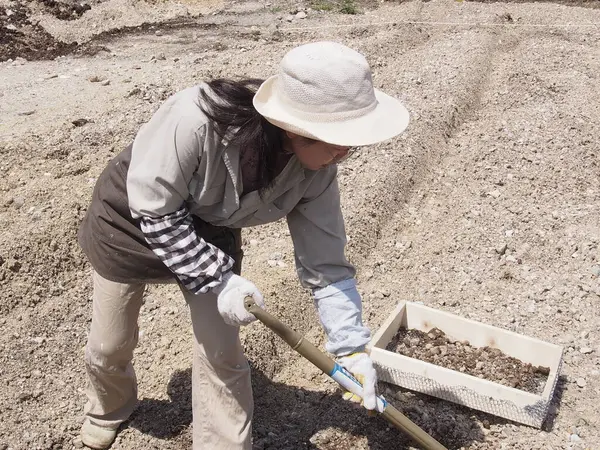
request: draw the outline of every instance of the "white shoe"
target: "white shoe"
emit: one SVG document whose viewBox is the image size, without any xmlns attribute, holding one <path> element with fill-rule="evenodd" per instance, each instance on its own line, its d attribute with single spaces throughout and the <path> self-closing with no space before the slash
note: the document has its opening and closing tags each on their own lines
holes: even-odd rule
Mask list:
<svg viewBox="0 0 600 450">
<path fill-rule="evenodd" d="M 104 450 L 109 448 L 115 439 L 117 434 L 117 430 L 101 427 L 92 423 L 87 418 L 82 425 L 80 434 L 81 440 L 84 445 L 92 449 L 99 450 Z"/>
</svg>

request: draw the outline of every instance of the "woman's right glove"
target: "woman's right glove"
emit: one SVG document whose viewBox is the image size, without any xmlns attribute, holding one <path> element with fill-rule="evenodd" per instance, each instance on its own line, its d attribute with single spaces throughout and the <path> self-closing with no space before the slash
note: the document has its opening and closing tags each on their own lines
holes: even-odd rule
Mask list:
<svg viewBox="0 0 600 450">
<path fill-rule="evenodd" d="M 242 326 L 247 325 L 256 320 L 256 317 L 250 313 L 245 308 L 244 304 L 246 296 L 252 296 L 257 305 L 263 309 L 265 306 L 263 296 L 255 285 L 248 280 L 231 272 L 229 272 L 223 276 L 222 283 L 212 289 L 217 295 L 217 301 L 218 311 L 228 325 L 235 326 Z"/>
</svg>

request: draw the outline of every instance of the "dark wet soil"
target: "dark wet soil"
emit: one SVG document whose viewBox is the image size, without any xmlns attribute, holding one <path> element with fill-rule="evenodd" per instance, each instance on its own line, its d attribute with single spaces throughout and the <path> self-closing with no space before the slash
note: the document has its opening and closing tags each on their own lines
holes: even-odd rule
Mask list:
<svg viewBox="0 0 600 450">
<path fill-rule="evenodd" d="M 0 6 L 0 62 L 19 57 L 29 60 L 36 60 L 53 59 L 59 56 L 67 54 L 77 49 L 77 43 L 67 43 L 57 40 L 38 24 L 30 20 L 31 10 L 23 3 L 18 2 L 8 8 Z M 46 3 L 52 3 L 57 13 L 62 15 L 63 11 L 54 0 L 46 0 Z"/>
</svg>

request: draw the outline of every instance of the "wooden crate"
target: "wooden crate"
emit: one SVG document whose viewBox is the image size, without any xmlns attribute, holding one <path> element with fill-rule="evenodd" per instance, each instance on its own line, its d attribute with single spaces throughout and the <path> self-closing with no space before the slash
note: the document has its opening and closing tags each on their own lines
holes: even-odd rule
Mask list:
<svg viewBox="0 0 600 450">
<path fill-rule="evenodd" d="M 535 427 L 540 428 L 545 420 L 558 379 L 562 362 L 563 348 L 559 346 L 438 310 L 415 303 L 401 302 L 396 308 L 373 337 L 368 346 L 380 379 L 404 388 L 443 399 L 497 416 Z M 550 372 L 542 394 L 538 395 L 510 387 L 385 350 L 387 345 L 401 327 L 427 332 L 434 328 L 438 328 L 450 338 L 460 341 L 468 341 L 472 347 L 482 347 L 486 346 L 497 348 L 507 355 L 536 366 L 550 367 Z"/>
</svg>

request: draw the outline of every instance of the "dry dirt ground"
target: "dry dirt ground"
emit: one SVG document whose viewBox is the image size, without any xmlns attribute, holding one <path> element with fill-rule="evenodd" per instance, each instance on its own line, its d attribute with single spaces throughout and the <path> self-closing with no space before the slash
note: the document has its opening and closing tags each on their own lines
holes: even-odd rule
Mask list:
<svg viewBox="0 0 600 450">
<path fill-rule="evenodd" d="M 169 94 L 209 77 L 245 75 L 264 77 L 273 74 L 282 55 L 297 44 L 320 39 L 337 40 L 364 52 L 372 66 L 376 85 L 404 100 L 413 118 L 408 132 L 396 140 L 361 150 L 341 167 L 340 179 L 349 238 L 348 256 L 357 265 L 367 324 L 375 331 L 400 300 L 411 300 L 565 346 L 563 373 L 545 428 L 540 431 L 406 391 L 393 402 L 450 449 L 600 449 L 600 306 L 600 146 L 600 12 L 597 1 L 525 2 L 417 1 L 358 4 L 357 15 L 340 14 L 339 5 L 328 2 L 151 2 L 132 0 L 90 1 L 88 7 L 52 2 L 0 0 L 0 315 L 0 449 L 70 449 L 81 445 L 77 438 L 84 400 L 85 377 L 82 361 L 91 308 L 90 268 L 76 243 L 76 230 L 89 201 L 94 181 L 109 159 L 130 143 L 137 129 Z M 406 436 L 342 402 L 336 387 L 256 322 L 243 331 L 243 342 L 253 366 L 256 406 L 254 441 L 255 449 L 411 449 Z M 112 447 L 116 449 L 187 449 L 191 444 L 190 388 L 191 329 L 184 301 L 172 287 L 149 287 L 140 321 L 141 339 L 134 359 L 140 385 L 140 404 Z M 292 246 L 284 222 L 245 231 L 245 274 L 266 293 L 268 308 L 320 346 L 324 339 L 309 294 L 300 289 L 294 275 Z M 289 13 L 313 6 L 304 19 L 287 20 Z"/>
</svg>

